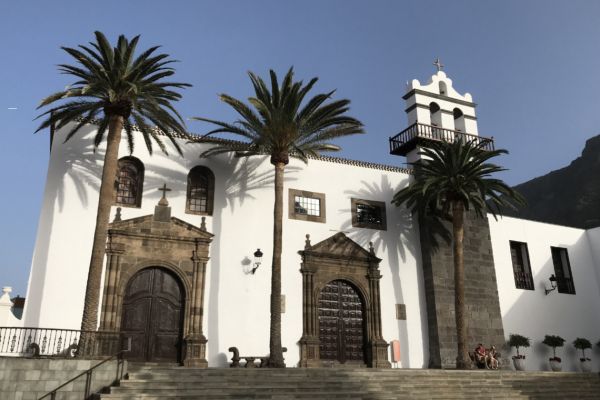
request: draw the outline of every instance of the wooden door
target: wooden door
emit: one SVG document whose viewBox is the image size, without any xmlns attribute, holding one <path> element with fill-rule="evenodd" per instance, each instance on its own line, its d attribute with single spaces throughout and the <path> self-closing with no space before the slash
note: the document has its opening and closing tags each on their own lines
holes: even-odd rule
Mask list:
<svg viewBox="0 0 600 400">
<path fill-rule="evenodd" d="M 341 363 L 352 362 L 364 362 L 364 333 L 365 333 L 363 316 L 364 306 L 361 298 L 357 291 L 347 282 L 340 280 L 336 280 L 327 284 L 320 293 L 318 306 L 319 320 L 320 360 L 335 360 Z"/>
<path fill-rule="evenodd" d="M 182 287 L 178 278 L 170 272 L 161 268 L 147 268 L 136 273 L 129 282 L 124 296 L 121 329 L 124 338 L 132 337 L 132 350 L 127 356 L 130 360 L 150 361 L 181 362 L 181 357 L 184 295 Z"/>
</svg>

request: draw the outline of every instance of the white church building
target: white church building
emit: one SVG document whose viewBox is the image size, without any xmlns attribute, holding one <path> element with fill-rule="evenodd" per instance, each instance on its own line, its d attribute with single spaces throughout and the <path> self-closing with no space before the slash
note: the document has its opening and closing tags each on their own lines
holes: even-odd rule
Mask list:
<svg viewBox="0 0 600 400">
<path fill-rule="evenodd" d="M 117 192 L 111 218 L 99 314 L 99 330 L 121 332 L 132 339 L 134 359 L 174 361 L 189 365 L 227 367 L 233 345 L 244 354 L 262 356 L 268 354 L 270 273 L 273 220 L 273 169 L 267 156 L 241 159 L 228 155 L 199 158 L 210 143 L 189 143 L 189 137 L 180 137 L 183 156 L 155 153 L 152 157 L 140 143 L 131 155 L 125 142 L 121 145 Z M 413 180 L 410 169 L 333 157 L 318 157 L 305 164 L 292 159 L 285 172 L 282 271 L 282 339 L 287 367 L 306 367 L 352 363 L 369 367 L 427 368 L 452 367 L 455 358 L 453 281 L 451 245 L 442 244 L 435 251 L 428 237 L 428 225 L 390 202 L 394 194 Z M 567 342 L 561 352 L 564 370 L 579 370 L 580 353 L 570 344 L 577 336 L 600 341 L 600 228 L 586 230 L 506 217 L 496 220 L 490 215 L 487 220 L 468 216 L 465 238 L 467 309 L 471 349 L 479 342 L 500 347 L 506 364 L 512 350 L 502 347 L 511 332 L 530 337 L 533 345 L 525 351 L 527 370 L 545 370 L 552 352 L 540 342 L 546 334 L 561 335 Z M 23 317 L 6 322 L 13 326 L 80 329 L 104 149 L 93 150 L 94 125 L 88 125 L 82 134 L 63 144 L 68 127 L 53 133 L 50 159 Z M 414 162 L 419 148 L 430 140 L 444 140 L 463 134 L 493 148 L 493 140 L 478 135 L 476 105 L 469 93 L 460 94 L 443 71 L 437 71 L 425 85 L 413 79 L 404 96 L 409 127 L 390 139 L 390 152 Z M 595 346 L 589 353 L 595 371 L 600 370 L 600 354 Z M 390 342 L 399 341 L 399 360 L 392 359 Z M 259 248 L 264 261 L 254 257 Z"/>
</svg>

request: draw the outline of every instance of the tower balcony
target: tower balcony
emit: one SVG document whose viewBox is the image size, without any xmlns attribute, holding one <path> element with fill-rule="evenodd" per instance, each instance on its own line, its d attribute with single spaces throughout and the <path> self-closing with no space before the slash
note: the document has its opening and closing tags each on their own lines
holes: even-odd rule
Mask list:
<svg viewBox="0 0 600 400">
<path fill-rule="evenodd" d="M 485 150 L 489 151 L 494 150 L 494 142 L 493 138 L 488 138 L 470 134 L 459 131 L 441 128 L 436 126 L 419 123 L 415 123 L 389 139 L 390 143 L 390 153 L 393 155 L 405 156 L 419 145 L 425 145 L 429 141 L 453 141 L 457 138 L 461 138 L 466 141 L 472 141 L 476 144 L 481 146 Z"/>
</svg>

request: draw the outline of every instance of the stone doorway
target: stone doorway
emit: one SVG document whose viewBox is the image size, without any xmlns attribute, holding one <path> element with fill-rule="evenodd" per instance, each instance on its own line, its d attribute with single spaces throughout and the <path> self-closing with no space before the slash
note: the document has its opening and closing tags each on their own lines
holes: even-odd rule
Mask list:
<svg viewBox="0 0 600 400">
<path fill-rule="evenodd" d="M 181 362 L 183 337 L 184 291 L 180 280 L 172 273 L 165 269 L 157 267 L 141 269 L 128 282 L 123 301 L 123 308 L 121 330 L 124 338 L 131 338 L 132 348 L 128 359 L 139 361 Z"/>
<path fill-rule="evenodd" d="M 368 251 L 340 232 L 312 246 L 308 234 L 304 250 L 299 252 L 302 257 L 301 272 L 303 276 L 303 334 L 300 340 L 300 367 L 340 366 L 354 363 L 376 368 L 387 368 L 391 366 L 387 358 L 388 343 L 383 339 L 381 331 L 381 314 L 379 284 L 381 277 L 378 267 L 380 259 L 376 257 L 372 243 Z"/>
<path fill-rule="evenodd" d="M 322 361 L 336 361 L 342 364 L 351 363 L 365 364 L 364 344 L 365 340 L 364 302 L 355 288 L 349 283 L 343 280 L 335 280 L 328 283 L 320 292 L 318 305 L 319 321 L 319 352 Z"/>
</svg>

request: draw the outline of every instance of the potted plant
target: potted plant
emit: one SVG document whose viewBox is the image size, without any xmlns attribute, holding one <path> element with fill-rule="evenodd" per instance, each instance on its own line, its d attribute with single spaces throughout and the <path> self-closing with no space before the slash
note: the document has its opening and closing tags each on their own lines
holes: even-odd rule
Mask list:
<svg viewBox="0 0 600 400">
<path fill-rule="evenodd" d="M 582 357 L 580 358 L 580 362 L 581 368 L 583 372 L 591 372 L 591 359 L 585 356 L 585 349 L 588 349 L 592 347 L 591 343 L 588 339 L 582 338 L 577 338 L 573 342 L 573 346 L 577 349 L 582 350 Z"/>
<path fill-rule="evenodd" d="M 516 348 L 517 355 L 512 357 L 513 362 L 515 369 L 521 371 L 525 369 L 525 355 L 519 354 L 519 348 L 521 347 L 525 348 L 530 347 L 530 339 L 524 336 L 517 334 L 509 334 L 508 346 Z"/>
<path fill-rule="evenodd" d="M 552 347 L 553 351 L 553 356 L 549 360 L 552 371 L 561 371 L 562 369 L 561 358 L 556 356 L 556 348 L 564 346 L 565 339 L 559 336 L 555 335 L 546 335 L 542 343 L 550 347 Z"/>
</svg>

